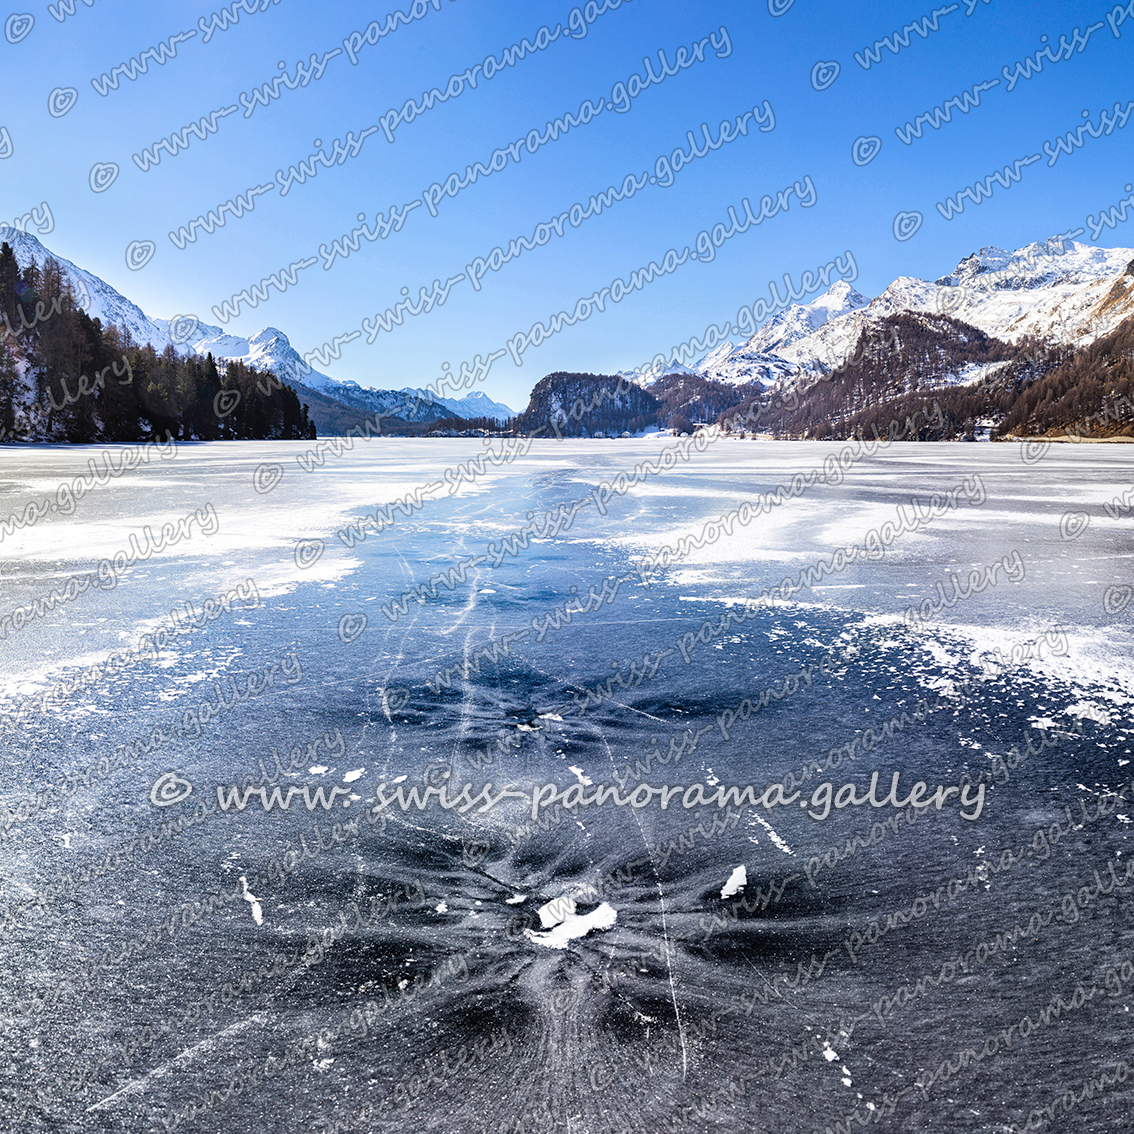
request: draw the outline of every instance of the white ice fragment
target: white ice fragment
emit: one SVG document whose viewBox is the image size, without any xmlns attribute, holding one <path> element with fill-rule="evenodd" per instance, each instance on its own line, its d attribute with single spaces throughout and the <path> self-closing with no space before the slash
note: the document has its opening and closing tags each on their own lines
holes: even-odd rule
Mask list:
<svg viewBox="0 0 1134 1134">
<path fill-rule="evenodd" d="M 729 898 L 741 891 L 746 886 L 747 882 L 746 866 L 742 864 L 733 870 L 725 885 L 721 891 L 721 899 Z"/>
<path fill-rule="evenodd" d="M 330 769 L 326 766 L 318 765 L 309 768 L 309 774 L 318 775 L 324 774 Z"/>
<path fill-rule="evenodd" d="M 550 929 L 564 921 L 567 917 L 572 916 L 576 913 L 576 903 L 573 897 L 562 896 L 538 908 L 538 913 L 542 927 L 546 929 Z"/>
<path fill-rule="evenodd" d="M 585 915 L 570 914 L 561 923 L 548 933 L 535 933 L 530 930 L 525 930 L 525 934 L 534 942 L 549 948 L 565 949 L 570 940 L 583 937 L 593 929 L 608 929 L 616 923 L 617 911 L 604 901 L 596 909 Z"/>
<path fill-rule="evenodd" d="M 575 774 L 582 786 L 592 786 L 593 782 L 589 777 L 585 776 L 581 768 L 574 766 L 569 766 L 569 770 Z"/>
<path fill-rule="evenodd" d="M 359 779 L 365 772 L 365 768 L 361 768 L 347 773 L 343 778 L 344 783 L 352 783 Z"/>
<path fill-rule="evenodd" d="M 443 899 L 435 908 L 436 912 L 440 913 L 444 913 L 448 912 L 448 907 L 446 902 Z"/>
<path fill-rule="evenodd" d="M 527 896 L 526 894 L 517 894 L 505 900 L 506 904 L 521 904 L 526 900 Z"/>
<path fill-rule="evenodd" d="M 839 1059 L 838 1053 L 832 1049 L 829 1045 L 825 1045 L 824 1049 L 822 1053 L 825 1059 L 832 1061 Z"/>
<path fill-rule="evenodd" d="M 250 892 L 245 875 L 241 875 L 240 880 L 242 887 L 242 897 L 246 900 L 250 902 L 252 915 L 254 920 L 257 925 L 262 925 L 263 921 L 262 907 L 259 900 Z"/>
</svg>

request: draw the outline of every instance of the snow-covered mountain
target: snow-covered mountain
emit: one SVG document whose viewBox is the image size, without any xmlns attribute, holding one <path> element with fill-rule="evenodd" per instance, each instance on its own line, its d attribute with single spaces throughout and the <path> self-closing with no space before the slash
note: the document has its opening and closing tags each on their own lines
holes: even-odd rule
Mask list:
<svg viewBox="0 0 1134 1134">
<path fill-rule="evenodd" d="M 863 329 L 903 310 L 947 314 L 1000 339 L 1015 343 L 1028 334 L 1050 343 L 1083 346 L 1106 334 L 1134 312 L 1134 285 L 1128 281 L 1134 250 L 1097 248 L 1072 242 L 1047 241 L 1028 245 L 1013 252 L 988 246 L 965 258 L 949 274 L 933 281 L 899 276 L 877 297 L 869 301 L 843 280 L 808 305 L 795 304 L 775 314 L 738 348 L 726 342 L 692 366 L 693 373 L 735 384 L 758 381 L 766 385 L 795 376 L 806 378 L 831 371 L 851 356 Z M 967 372 L 956 380 L 973 380 Z"/>
<path fill-rule="evenodd" d="M 332 399 L 369 413 L 377 412 L 397 416 L 410 395 L 414 420 L 432 420 L 440 416 L 487 417 L 501 422 L 516 415 L 514 410 L 478 391 L 459 399 L 440 398 L 408 387 L 400 390 L 380 390 L 363 387 L 352 381 L 342 383 L 314 369 L 294 348 L 285 333 L 271 326 L 248 338 L 228 333 L 223 328 L 202 323 L 192 314 L 159 319 L 148 315 L 103 280 L 45 247 L 32 233 L 0 225 L 0 240 L 10 244 L 21 269 L 33 258 L 41 265 L 47 257 L 54 257 L 72 288 L 77 304 L 91 318 L 99 318 L 104 325 L 126 326 L 137 343 L 150 343 L 159 354 L 171 345 L 180 355 L 212 353 L 221 369 L 228 361 L 241 361 L 250 367 L 270 371 L 291 385 L 301 384 Z"/>
<path fill-rule="evenodd" d="M 53 257 L 60 265 L 64 276 L 70 283 L 78 306 L 91 318 L 99 318 L 104 326 L 110 324 L 127 327 L 134 339 L 140 343 L 150 342 L 160 354 L 170 342 L 168 329 L 160 325 L 163 321 L 152 319 L 103 280 L 46 248 L 33 234 L 3 225 L 0 229 L 0 242 L 8 242 L 22 270 L 33 257 L 40 266 L 47 257 Z"/>
<path fill-rule="evenodd" d="M 867 306 L 869 301 L 845 281 L 838 281 L 825 293 L 807 305 L 794 304 L 772 316 L 745 344 L 746 349 L 766 354 L 777 354 L 786 358 L 788 349 L 807 338 L 832 321 Z"/>
<path fill-rule="evenodd" d="M 481 391 L 474 391 L 459 399 L 433 397 L 433 401 L 447 407 L 457 416 L 464 418 L 486 417 L 502 422 L 516 415 L 516 411 L 504 404 L 493 400 Z M 406 389 L 402 393 L 415 393 L 423 396 L 427 396 L 427 391 Z"/>
<path fill-rule="evenodd" d="M 1070 345 L 1085 345 L 1110 331 L 1134 311 L 1132 299 L 1107 303 L 1107 296 L 1134 259 L 1134 249 L 1102 249 L 1066 241 L 1061 254 L 1053 243 L 1030 245 L 1012 254 L 996 248 L 984 248 L 961 262 L 950 275 L 940 278 L 942 310 L 1003 339 L 1015 341 L 1027 334 Z"/>
</svg>

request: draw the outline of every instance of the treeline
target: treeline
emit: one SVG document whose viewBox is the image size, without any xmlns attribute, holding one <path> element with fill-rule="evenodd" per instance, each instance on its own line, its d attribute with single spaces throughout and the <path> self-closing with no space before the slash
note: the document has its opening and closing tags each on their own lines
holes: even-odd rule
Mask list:
<svg viewBox="0 0 1134 1134">
<path fill-rule="evenodd" d="M 1073 432 L 1089 436 L 1134 436 L 1134 317 L 1122 322 L 1114 331 L 1079 351 L 1060 365 L 1026 383 L 1000 425 L 1000 432 L 1028 436 Z"/>
<path fill-rule="evenodd" d="M 135 343 L 126 327 L 104 326 L 80 309 L 58 262 L 49 257 L 40 267 L 33 259 L 21 269 L 8 242 L 0 244 L 0 439 L 5 441 L 124 442 L 171 436 L 178 440 L 315 439 L 315 429 L 294 390 L 267 374 L 231 361 L 221 375 L 211 355 L 180 357 L 170 345 L 159 356 L 150 345 Z"/>
<path fill-rule="evenodd" d="M 614 376 L 564 372 L 547 375 L 534 387 L 527 410 L 499 429 L 520 434 L 579 437 L 633 433 L 652 427 L 691 433 L 698 424 L 715 421 L 727 429 L 768 434 L 781 439 L 837 440 L 898 434 L 913 441 L 975 440 L 979 430 L 991 438 L 1073 434 L 1092 436 L 1134 435 L 1134 317 L 1086 349 L 1047 343 L 1030 336 L 1012 345 L 948 315 L 906 310 L 864 327 L 853 352 L 839 367 L 819 377 L 799 373 L 766 389 L 759 382 L 736 385 L 688 373 L 667 374 L 647 390 Z M 1134 263 L 1102 305 L 1123 302 L 1134 296 Z M 430 422 L 430 430 L 467 428 L 469 422 Z"/>
<path fill-rule="evenodd" d="M 484 416 L 469 418 L 452 417 L 440 418 L 424 424 L 426 435 L 437 433 L 438 435 L 455 436 L 484 433 L 497 434 L 506 430 L 508 426 L 502 426 L 495 418 Z"/>
</svg>

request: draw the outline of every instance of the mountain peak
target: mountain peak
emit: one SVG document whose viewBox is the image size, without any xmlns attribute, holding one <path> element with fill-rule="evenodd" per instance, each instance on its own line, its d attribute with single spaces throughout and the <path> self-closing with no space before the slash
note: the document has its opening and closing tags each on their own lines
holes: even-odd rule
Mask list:
<svg viewBox="0 0 1134 1134">
<path fill-rule="evenodd" d="M 25 266 L 28 257 L 35 256 L 39 262 L 51 254 L 35 236 L 21 228 L 17 228 L 7 225 L 0 225 L 0 242 L 6 242 L 11 246 L 21 266 Z"/>
<path fill-rule="evenodd" d="M 247 340 L 250 346 L 270 346 L 277 343 L 281 346 L 291 347 L 289 339 L 283 332 L 273 327 L 266 327 L 256 334 L 252 336 Z"/>
<path fill-rule="evenodd" d="M 814 302 L 817 303 L 830 297 L 855 306 L 863 306 L 869 301 L 857 291 L 848 280 L 839 280 Z"/>
<path fill-rule="evenodd" d="M 735 344 L 731 341 L 725 341 L 694 363 L 694 369 L 701 372 L 706 372 L 732 354 L 735 349 Z"/>
</svg>

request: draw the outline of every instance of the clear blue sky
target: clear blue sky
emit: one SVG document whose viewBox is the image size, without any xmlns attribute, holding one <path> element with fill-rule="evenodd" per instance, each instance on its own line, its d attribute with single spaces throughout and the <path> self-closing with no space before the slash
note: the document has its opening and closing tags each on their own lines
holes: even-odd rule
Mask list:
<svg viewBox="0 0 1134 1134">
<path fill-rule="evenodd" d="M 364 334 L 321 370 L 369 386 L 423 385 L 475 355 L 498 349 L 513 335 L 728 219 L 727 210 L 810 176 L 819 196 L 727 241 L 711 263 L 692 262 L 524 354 L 523 367 L 501 358 L 481 388 L 518 408 L 541 376 L 555 370 L 606 372 L 637 365 L 767 293 L 769 279 L 799 275 L 851 249 L 859 267 L 858 289 L 873 296 L 898 274 L 936 278 L 982 244 L 1013 248 L 1074 227 L 1123 197 L 1134 176 L 1134 120 L 1049 161 L 1042 146 L 1134 95 L 1134 15 L 1116 17 L 1110 4 L 964 0 L 936 18 L 940 27 L 864 69 L 854 55 L 934 10 L 928 0 L 859 4 L 797 0 L 776 17 L 765 0 L 710 3 L 628 0 L 593 19 L 584 38 L 561 38 L 396 129 L 391 144 L 380 129 L 365 140 L 358 156 L 280 194 L 278 187 L 256 198 L 254 211 L 178 249 L 167 234 L 308 156 L 317 137 L 330 155 L 333 141 L 377 125 L 382 115 L 541 29 L 569 23 L 569 1 L 417 0 L 418 19 L 347 56 L 342 40 L 412 5 L 250 0 L 238 23 L 205 39 L 197 21 L 221 9 L 208 3 L 74 0 L 74 14 L 55 20 L 43 0 L 9 0 L 16 5 L 0 44 L 4 94 L 0 119 L 14 152 L 0 162 L 0 222 L 48 201 L 56 223 L 45 244 L 108 281 L 153 316 L 194 313 L 215 324 L 214 305 L 352 230 L 358 218 L 420 199 L 425 189 L 590 99 L 602 102 L 661 48 L 673 62 L 676 50 L 726 27 L 732 55 L 706 58 L 638 93 L 626 114 L 609 110 L 439 204 L 436 218 L 423 205 L 406 215 L 403 228 L 324 269 L 321 261 L 298 273 L 298 284 L 228 321 L 228 329 L 247 336 L 270 324 L 284 330 L 301 354 L 353 329 L 424 285 L 456 275 L 474 260 L 632 174 L 640 176 L 696 132 L 770 102 L 776 129 L 755 130 L 690 163 L 668 188 L 653 185 L 483 277 L 479 292 L 466 281 L 454 285 L 445 304 L 368 343 Z M 1040 154 L 1016 183 L 947 222 L 934 205 L 1015 160 Z M 213 111 L 233 106 L 215 133 L 142 173 L 130 156 Z M 311 55 L 339 49 L 322 76 L 244 114 L 240 98 Z M 198 29 L 169 60 L 100 97 L 90 81 L 174 35 Z M 995 79 L 978 106 L 905 146 L 894 130 L 954 96 Z M 1102 21 L 1081 50 L 1008 89 L 1003 72 L 1044 46 Z M 1134 209 L 1126 223 L 1100 233 L 1101 246 L 1134 246 Z M 895 215 L 916 210 L 925 219 L 911 238 L 895 239 Z M 125 249 L 142 240 L 157 246 L 145 267 L 128 270 Z M 881 138 L 878 155 L 861 167 L 851 159 L 856 138 Z M 89 187 L 96 163 L 118 164 L 118 177 L 101 193 Z M 840 75 L 823 91 L 812 86 L 816 63 L 839 63 Z"/>
</svg>

